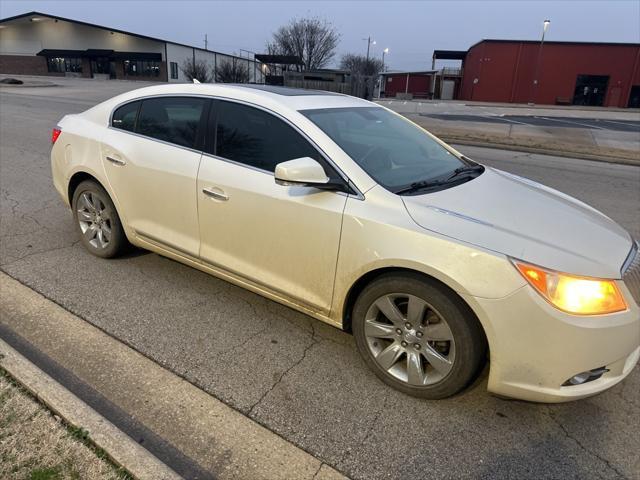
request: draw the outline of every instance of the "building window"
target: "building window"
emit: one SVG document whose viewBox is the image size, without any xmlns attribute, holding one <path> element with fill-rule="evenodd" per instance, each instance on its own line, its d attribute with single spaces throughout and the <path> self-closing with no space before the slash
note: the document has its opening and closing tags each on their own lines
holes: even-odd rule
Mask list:
<svg viewBox="0 0 640 480">
<path fill-rule="evenodd" d="M 170 66 L 171 76 L 172 79 L 178 79 L 178 64 L 175 62 L 170 62 Z"/>
<path fill-rule="evenodd" d="M 124 72 L 126 76 L 133 76 L 156 77 L 160 75 L 160 61 L 124 60 Z"/>
<path fill-rule="evenodd" d="M 48 72 L 52 72 L 63 73 L 67 72 L 82 73 L 82 59 L 78 57 L 47 57 Z"/>
</svg>

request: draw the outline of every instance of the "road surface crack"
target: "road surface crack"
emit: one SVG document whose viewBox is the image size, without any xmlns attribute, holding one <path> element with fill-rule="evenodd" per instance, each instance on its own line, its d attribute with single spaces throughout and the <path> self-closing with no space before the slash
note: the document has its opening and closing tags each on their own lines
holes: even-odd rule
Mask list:
<svg viewBox="0 0 640 480">
<path fill-rule="evenodd" d="M 317 477 L 317 476 L 325 463 L 321 461 L 319 466 L 315 473 L 314 474 L 312 478 L 312 480 L 316 479 Z"/>
<path fill-rule="evenodd" d="M 554 415 L 551 410 L 547 406 L 547 416 L 561 429 L 565 436 L 574 442 L 578 447 L 591 456 L 595 457 L 606 465 L 617 474 L 617 475 L 626 480 L 629 478 L 617 469 L 610 461 L 596 453 L 587 448 L 579 439 L 572 435 L 569 431 Z"/>
<path fill-rule="evenodd" d="M 270 393 L 279 385 L 287 374 L 304 361 L 309 351 L 316 345 L 323 341 L 315 337 L 315 328 L 310 342 L 310 344 L 306 346 L 300 358 L 289 367 L 282 372 L 277 379 L 270 388 L 265 391 L 257 401 L 253 404 L 249 410 L 247 416 L 252 417 L 256 408 L 267 396 Z"/>
</svg>

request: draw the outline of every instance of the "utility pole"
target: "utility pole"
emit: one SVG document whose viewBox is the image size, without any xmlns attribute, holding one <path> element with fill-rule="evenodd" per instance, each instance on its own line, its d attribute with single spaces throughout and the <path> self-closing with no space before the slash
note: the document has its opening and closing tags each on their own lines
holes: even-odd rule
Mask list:
<svg viewBox="0 0 640 480">
<path fill-rule="evenodd" d="M 206 51 L 208 46 L 208 41 L 207 34 L 205 34 L 204 43 L 204 47 Z"/>
<path fill-rule="evenodd" d="M 366 57 L 367 63 L 368 63 L 370 51 L 371 38 L 369 37 L 368 36 L 367 43 L 367 52 Z"/>
<path fill-rule="evenodd" d="M 368 38 L 364 39 L 362 39 L 367 41 L 367 53 L 366 55 L 367 65 L 368 63 L 369 58 L 370 54 L 370 47 L 373 43 L 374 46 L 376 43 L 376 41 L 371 39 L 370 35 Z"/>
</svg>

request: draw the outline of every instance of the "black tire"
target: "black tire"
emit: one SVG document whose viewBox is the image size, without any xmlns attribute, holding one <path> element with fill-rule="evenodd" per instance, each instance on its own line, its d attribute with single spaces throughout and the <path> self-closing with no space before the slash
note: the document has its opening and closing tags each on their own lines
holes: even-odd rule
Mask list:
<svg viewBox="0 0 640 480">
<path fill-rule="evenodd" d="M 82 243 L 89 252 L 101 258 L 114 258 L 127 252 L 131 246 L 127 238 L 115 207 L 109 195 L 103 187 L 93 180 L 85 180 L 78 185 L 73 193 L 72 202 L 73 217 Z M 83 215 L 81 212 L 95 213 L 86 202 L 87 197 L 92 206 L 94 201 L 99 202 L 99 207 L 101 211 L 99 219 L 100 223 L 110 230 L 108 241 L 102 246 L 96 236 L 91 240 L 91 233 L 85 234 L 84 228 L 93 222 L 81 222 L 79 217 Z M 102 233 L 102 239 L 106 238 L 106 233 Z"/>
<path fill-rule="evenodd" d="M 352 314 L 352 328 L 357 347 L 365 362 L 383 382 L 409 395 L 427 399 L 442 399 L 458 393 L 470 384 L 480 371 L 486 360 L 487 342 L 481 325 L 469 307 L 453 292 L 438 282 L 418 274 L 408 273 L 383 274 L 367 285 L 356 300 Z M 381 340 L 371 335 L 371 321 L 377 326 L 388 321 L 386 316 L 378 307 L 378 301 L 390 299 L 404 316 L 405 325 L 411 325 L 412 330 L 407 330 L 395 323 L 389 322 L 393 330 L 386 333 L 388 337 Z M 423 326 L 413 326 L 407 320 L 407 307 L 402 305 L 404 293 L 408 295 L 405 305 L 410 301 L 409 295 L 427 303 L 419 321 Z M 434 348 L 447 353 L 441 356 L 453 359 L 439 371 L 427 359 L 426 353 L 431 354 Z M 424 372 L 424 383 L 409 383 L 409 358 L 421 358 L 420 367 L 414 367 L 413 372 Z M 389 371 L 382 367 L 376 359 L 384 349 L 393 348 L 393 358 L 399 358 Z M 426 337 L 436 338 L 427 332 L 444 331 L 452 341 L 429 341 Z M 449 330 L 437 330 L 442 318 Z M 365 323 L 370 334 L 365 335 Z M 411 344 L 414 338 L 419 343 Z M 406 379 L 397 378 L 406 374 Z M 441 372 L 450 367 L 448 373 Z M 380 349 L 374 354 L 375 347 Z"/>
</svg>

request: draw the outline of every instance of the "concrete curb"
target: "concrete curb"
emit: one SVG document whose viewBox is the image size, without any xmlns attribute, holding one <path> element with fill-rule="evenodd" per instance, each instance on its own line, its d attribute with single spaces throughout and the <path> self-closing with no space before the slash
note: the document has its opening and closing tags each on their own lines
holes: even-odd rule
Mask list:
<svg viewBox="0 0 640 480">
<path fill-rule="evenodd" d="M 182 478 L 94 410 L 30 362 L 0 338 L 0 365 L 12 377 L 67 423 L 75 427 L 88 431 L 90 441 L 98 447 L 105 451 L 112 461 L 126 470 L 138 480 L 174 480 Z"/>
<path fill-rule="evenodd" d="M 123 433 L 144 443 L 147 451 L 180 475 L 190 478 L 273 480 L 277 479 L 340 480 L 346 478 L 322 461 L 143 355 L 0 271 L 0 332 L 5 340 L 40 368 L 102 415 Z M 54 408 L 65 418 L 73 414 L 73 407 L 64 407 L 69 395 L 59 399 Z M 137 471 L 129 461 L 114 454 L 114 460 L 135 475 Z M 97 426 L 80 423 L 81 427 L 93 432 Z M 111 455 L 109 442 L 98 444 Z M 142 478 L 164 479 L 169 477 L 150 475 Z M 11 373 L 11 365 L 5 365 L 6 358 L 0 364 Z M 39 397 L 42 391 L 32 388 Z M 71 416 L 69 422 L 75 424 Z"/>
</svg>

